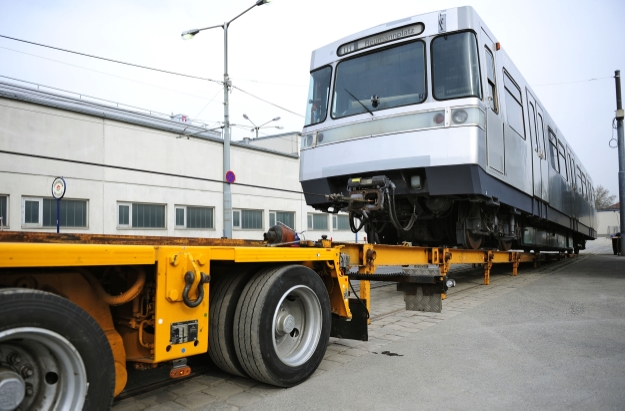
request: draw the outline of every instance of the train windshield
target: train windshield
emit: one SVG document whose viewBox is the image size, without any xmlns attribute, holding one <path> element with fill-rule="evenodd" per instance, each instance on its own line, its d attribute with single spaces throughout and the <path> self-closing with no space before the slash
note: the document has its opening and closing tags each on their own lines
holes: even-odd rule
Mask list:
<svg viewBox="0 0 625 411">
<path fill-rule="evenodd" d="M 324 67 L 311 73 L 307 106 L 305 124 L 307 126 L 319 123 L 325 120 L 327 112 L 328 102 L 330 91 L 331 69 L 330 67 Z"/>
<path fill-rule="evenodd" d="M 332 110 L 332 118 L 339 118 L 368 112 L 372 114 L 378 110 L 424 102 L 426 95 L 425 60 L 425 47 L 423 42 L 417 41 L 340 62 L 337 67 Z"/>
<path fill-rule="evenodd" d="M 433 89 L 434 99 L 442 100 L 471 97 L 482 98 L 480 79 L 480 74 L 476 35 L 470 31 L 456 34 L 439 36 L 431 42 Z"/>
</svg>

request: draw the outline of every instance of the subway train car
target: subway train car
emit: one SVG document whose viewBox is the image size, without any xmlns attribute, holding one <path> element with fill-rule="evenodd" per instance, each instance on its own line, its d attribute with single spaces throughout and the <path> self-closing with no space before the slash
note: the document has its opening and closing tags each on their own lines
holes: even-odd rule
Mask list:
<svg viewBox="0 0 625 411">
<path fill-rule="evenodd" d="M 300 181 L 308 204 L 321 212 L 348 212 L 352 231 L 363 229 L 369 242 L 388 244 L 443 245 L 450 247 L 580 251 L 587 241 L 596 238 L 596 222 L 592 180 L 555 123 L 493 34 L 471 7 L 459 7 L 398 20 L 351 35 L 314 51 L 311 60 L 311 75 L 301 147 Z"/>
</svg>

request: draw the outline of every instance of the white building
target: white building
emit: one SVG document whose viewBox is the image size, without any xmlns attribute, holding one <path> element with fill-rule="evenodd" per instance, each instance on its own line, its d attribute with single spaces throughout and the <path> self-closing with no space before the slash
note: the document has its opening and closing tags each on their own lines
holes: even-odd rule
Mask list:
<svg viewBox="0 0 625 411">
<path fill-rule="evenodd" d="M 223 232 L 223 142 L 219 133 L 193 123 L 185 123 L 151 113 L 125 109 L 93 99 L 89 101 L 57 92 L 52 93 L 11 83 L 0 82 L 0 216 L 4 230 L 56 232 L 56 203 L 51 194 L 51 184 L 58 175 L 65 179 L 67 188 L 61 207 L 61 232 L 194 237 L 221 237 Z M 353 241 L 355 236 L 349 229 L 347 216 L 321 214 L 306 205 L 299 181 L 299 158 L 297 152 L 297 133 L 289 133 L 289 138 L 276 140 L 287 147 L 287 152 L 278 152 L 266 138 L 269 149 L 259 145 L 231 142 L 231 166 L 237 180 L 232 184 L 233 238 L 262 239 L 262 233 L 277 221 L 287 224 L 310 239 L 318 239 L 323 233 L 338 241 Z"/>
<path fill-rule="evenodd" d="M 611 208 L 609 209 L 597 210 L 597 237 L 608 237 L 616 233 L 620 232 L 620 212 L 618 208 Z"/>
</svg>

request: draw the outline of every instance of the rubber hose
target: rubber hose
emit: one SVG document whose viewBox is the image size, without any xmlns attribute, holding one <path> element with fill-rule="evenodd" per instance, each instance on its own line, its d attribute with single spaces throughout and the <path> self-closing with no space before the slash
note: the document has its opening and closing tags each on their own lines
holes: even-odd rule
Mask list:
<svg viewBox="0 0 625 411">
<path fill-rule="evenodd" d="M 136 298 L 141 292 L 145 284 L 146 276 L 144 268 L 134 267 L 138 274 L 137 280 L 135 282 L 127 291 L 117 296 L 113 296 L 107 293 L 103 288 L 101 284 L 95 276 L 87 270 L 81 268 L 77 269 L 82 273 L 83 277 L 87 280 L 94 290 L 97 296 L 111 306 L 116 306 L 124 304 Z"/>
</svg>

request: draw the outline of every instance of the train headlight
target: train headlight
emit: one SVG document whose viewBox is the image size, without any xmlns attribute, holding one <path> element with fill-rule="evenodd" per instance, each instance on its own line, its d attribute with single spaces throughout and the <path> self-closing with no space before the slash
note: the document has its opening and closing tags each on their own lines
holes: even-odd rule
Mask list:
<svg viewBox="0 0 625 411">
<path fill-rule="evenodd" d="M 438 112 L 440 113 L 435 114 L 433 118 L 434 123 L 439 125 L 444 123 L 445 117 L 444 113 Z"/>
<path fill-rule="evenodd" d="M 453 123 L 457 124 L 461 124 L 465 122 L 468 118 L 468 116 L 467 112 L 463 109 L 457 109 L 452 112 L 452 119 Z"/>
</svg>

